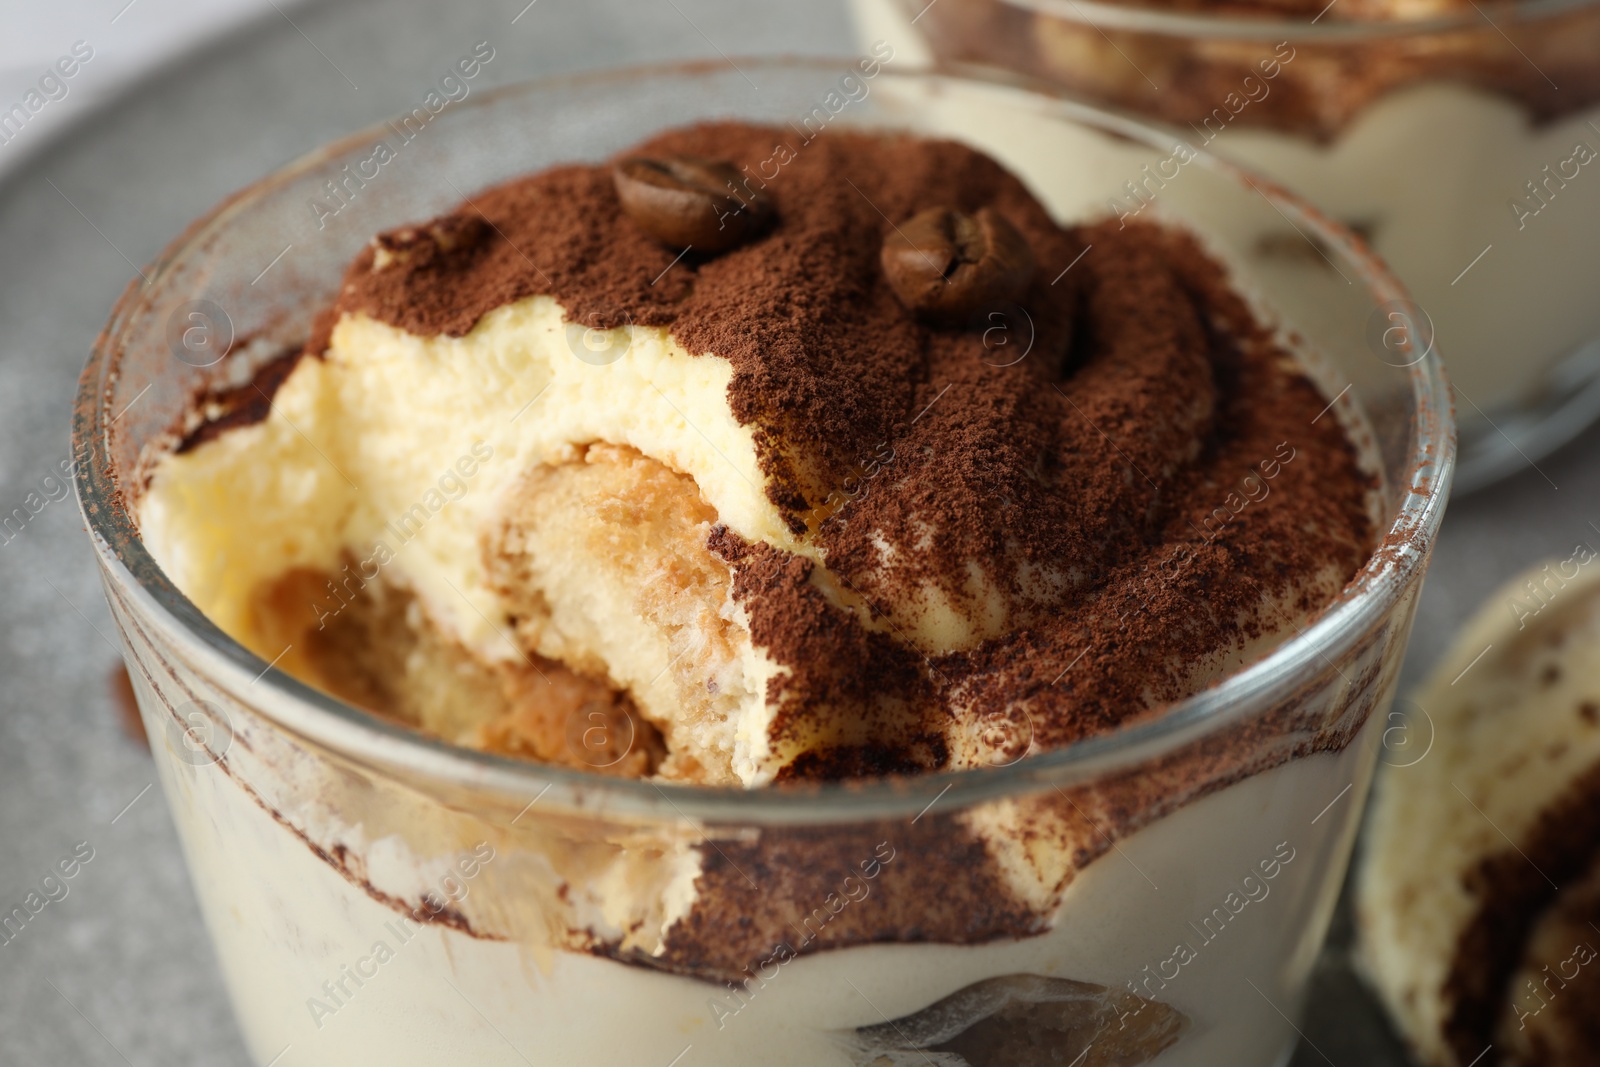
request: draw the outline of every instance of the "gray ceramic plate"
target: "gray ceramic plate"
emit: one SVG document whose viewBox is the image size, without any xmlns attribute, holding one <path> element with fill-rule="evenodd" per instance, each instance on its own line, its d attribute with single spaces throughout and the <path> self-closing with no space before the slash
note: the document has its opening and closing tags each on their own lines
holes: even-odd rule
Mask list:
<svg viewBox="0 0 1600 1067">
<path fill-rule="evenodd" d="M 244 1067 L 245 1060 L 163 805 L 146 755 L 117 728 L 106 679 L 119 658 L 74 503 L 61 497 L 70 398 L 89 346 L 122 288 L 189 220 L 225 195 L 313 147 L 415 104 L 455 59 L 483 39 L 496 49 L 478 88 L 577 69 L 677 58 L 776 52 L 846 53 L 854 38 L 841 3 L 773 4 L 720 0 L 472 0 L 437 5 L 417 0 L 350 0 L 323 6 L 293 6 L 174 63 L 89 117 L 0 179 L 0 515 L 37 510 L 19 530 L 0 527 L 0 909 L 19 904 L 56 861 L 86 841 L 95 858 L 17 937 L 0 945 L 0 1063 Z M 1415 630 L 1408 678 L 1437 657 L 1453 623 L 1506 576 L 1545 555 L 1568 555 L 1579 539 L 1600 547 L 1586 504 L 1600 498 L 1600 466 L 1587 462 L 1600 440 L 1592 431 L 1533 469 L 1457 504 L 1447 522 Z M 1345 965 L 1341 929 L 1320 967 L 1297 1065 L 1400 1065 L 1405 1060 Z"/>
</svg>

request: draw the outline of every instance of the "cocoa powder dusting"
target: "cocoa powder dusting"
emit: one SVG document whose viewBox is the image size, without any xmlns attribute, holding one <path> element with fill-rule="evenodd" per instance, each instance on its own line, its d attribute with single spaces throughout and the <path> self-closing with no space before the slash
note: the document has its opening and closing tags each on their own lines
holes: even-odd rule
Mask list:
<svg viewBox="0 0 1600 1067">
<path fill-rule="evenodd" d="M 935 768 L 951 761 L 944 740 L 955 717 L 1025 718 L 1037 747 L 1057 747 L 1183 697 L 1240 663 L 1256 641 L 1309 621 L 1359 568 L 1374 542 L 1364 498 L 1370 484 L 1336 418 L 1317 418 L 1326 403 L 1190 236 L 1146 225 L 1058 226 L 1021 183 L 988 157 L 953 142 L 828 132 L 805 144 L 791 130 L 718 123 L 664 133 L 627 154 L 704 156 L 777 177 L 749 180 L 774 206 L 777 222 L 752 242 L 716 257 L 682 256 L 636 228 L 619 208 L 609 166 L 563 166 L 490 190 L 431 226 L 478 235 L 473 241 L 388 259 L 378 241 L 353 263 L 337 305 L 420 335 L 463 335 L 492 309 L 534 294 L 552 294 L 574 322 L 665 326 L 686 349 L 731 362 L 730 409 L 754 430 L 768 495 L 796 533 L 821 547 L 827 568 L 719 528 L 709 547 L 732 565 L 755 642 L 790 670 L 772 683 L 776 744 L 806 753 L 784 772 L 791 777 L 834 777 Z M 921 322 L 896 299 L 879 266 L 882 243 L 901 221 L 934 207 L 997 211 L 1027 239 L 1039 268 L 1018 305 L 964 327 Z M 930 598 L 948 603 L 967 639 L 929 643 Z"/>
<path fill-rule="evenodd" d="M 537 293 L 553 296 L 575 323 L 666 327 L 688 351 L 730 361 L 730 410 L 754 431 L 769 498 L 827 565 L 713 525 L 706 548 L 727 566 L 753 642 L 783 667 L 768 683 L 772 747 L 789 779 L 865 779 L 1003 762 L 1105 731 L 1194 693 L 1324 609 L 1365 560 L 1374 540 L 1364 501 L 1370 482 L 1326 402 L 1190 236 L 1145 225 L 1058 226 L 1020 182 L 987 157 L 953 142 L 826 133 L 804 144 L 789 130 L 722 123 L 666 133 L 626 155 L 722 158 L 748 170 L 775 219 L 759 236 L 716 257 L 675 251 L 635 227 L 620 209 L 610 165 L 559 167 L 479 194 L 452 215 L 380 236 L 353 263 L 336 304 L 318 319 L 304 354 L 321 356 L 340 314 L 359 312 L 418 335 L 464 335 L 493 309 Z M 1074 874 L 1133 832 L 1183 805 L 1286 761 L 1347 746 L 1395 681 L 1374 632 L 1361 639 L 1339 677 L 1313 675 L 1279 705 L 1094 783 L 1010 798 L 1039 886 L 1024 895 L 967 809 L 930 805 L 916 818 L 765 827 L 759 837 L 711 832 L 691 907 L 650 957 L 574 926 L 572 943 L 602 956 L 716 982 L 741 982 L 771 959 L 877 942 L 976 944 L 1043 932 Z M 997 212 L 1026 239 L 1037 268 L 1017 304 L 968 323 L 920 322 L 894 295 L 880 266 L 883 239 L 920 212 Z M 214 398 L 213 419 L 185 447 L 257 417 L 296 357 L 286 356 L 252 389 Z M 988 729 L 1006 743 L 987 753 L 971 739 Z M 955 622 L 937 631 L 937 601 Z M 838 903 L 856 882 L 869 890 Z"/>
<path fill-rule="evenodd" d="M 203 400 L 204 421 L 186 434 L 174 450 L 178 455 L 189 451 L 235 427 L 255 424 L 268 416 L 274 395 L 298 364 L 307 349 L 289 348 L 261 365 L 250 381 L 242 385 L 210 393 Z M 331 330 L 331 315 L 324 313 L 317 321 L 330 320 L 326 329 Z M 325 335 L 322 347 L 316 350 L 320 353 L 326 346 Z"/>
</svg>

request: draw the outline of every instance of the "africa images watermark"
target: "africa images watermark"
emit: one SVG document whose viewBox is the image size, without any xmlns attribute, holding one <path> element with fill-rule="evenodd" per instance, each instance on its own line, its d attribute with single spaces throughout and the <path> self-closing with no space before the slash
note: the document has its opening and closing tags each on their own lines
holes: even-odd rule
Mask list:
<svg viewBox="0 0 1600 1067">
<path fill-rule="evenodd" d="M 1379 761 L 1386 766 L 1404 769 L 1420 763 L 1431 751 L 1435 737 L 1435 729 L 1431 717 L 1422 706 L 1408 699 L 1396 698 L 1386 716 L 1387 725 L 1381 736 L 1382 755 Z"/>
<path fill-rule="evenodd" d="M 36 918 L 52 903 L 58 903 L 66 898 L 70 890 L 69 882 L 94 858 L 94 850 L 87 841 L 76 843 L 71 853 L 61 858 L 54 867 L 40 879 L 37 888 L 30 890 L 21 902 L 0 916 L 0 946 L 7 945 L 21 935 L 25 927 Z"/>
<path fill-rule="evenodd" d="M 1552 974 L 1550 964 L 1542 967 L 1543 981 L 1537 983 L 1530 976 L 1525 983 L 1528 992 L 1539 1005 L 1526 1010 L 1519 1004 L 1513 1002 L 1513 1010 L 1517 1013 L 1519 1031 L 1526 1029 L 1527 1020 L 1540 1014 L 1566 987 L 1567 983 L 1575 980 L 1582 968 L 1596 959 L 1596 950 L 1589 942 L 1575 944 L 1571 953 L 1557 965 L 1557 973 Z M 1516 999 L 1523 999 L 1519 992 Z M 1566 970 L 1570 964 L 1571 974 Z"/>
<path fill-rule="evenodd" d="M 784 123 L 798 138 L 775 143 L 765 159 L 738 167 L 738 176 L 727 180 L 728 201 L 718 209 L 717 230 L 722 230 L 759 199 L 759 194 L 780 177 L 784 168 L 798 158 L 801 150 L 813 143 L 844 110 L 866 100 L 871 92 L 870 83 L 895 56 L 895 48 L 880 39 L 871 46 L 869 53 L 858 58 L 806 112 Z M 566 322 L 566 342 L 572 353 L 585 363 L 604 367 L 620 360 L 632 346 L 632 321 L 612 322 L 609 317 L 592 312 Z M 651 284 L 652 286 L 679 262 L 674 260 Z M 692 244 L 680 252 L 680 259 L 692 250 Z"/>
<path fill-rule="evenodd" d="M 1582 569 L 1597 558 L 1596 550 L 1585 542 L 1579 542 L 1565 559 L 1545 564 L 1537 575 L 1527 579 L 1517 594 L 1508 598 L 1507 606 L 1517 622 L 1519 631 L 1526 628 L 1529 620 L 1537 616 L 1563 592 L 1569 583 L 1578 577 Z"/>
<path fill-rule="evenodd" d="M 349 1004 L 366 983 L 378 977 L 382 967 L 394 960 L 400 951 L 421 932 L 425 923 L 435 920 L 469 895 L 469 884 L 496 855 L 494 848 L 486 842 L 480 842 L 468 853 L 462 853 L 448 871 L 437 882 L 438 894 L 431 891 L 423 893 L 421 905 L 410 913 L 385 923 L 383 930 L 388 936 L 375 940 L 368 953 L 349 963 L 340 965 L 335 976 L 321 983 L 321 996 L 307 997 L 306 1006 L 319 1031 L 327 1019 Z"/>
<path fill-rule="evenodd" d="M 1190 125 L 1208 146 L 1252 103 L 1261 103 L 1271 94 L 1270 84 L 1296 56 L 1296 51 L 1286 40 L 1275 44 L 1273 53 L 1260 59 L 1255 66 L 1261 76 L 1248 75 L 1243 78 L 1238 89 L 1227 94 L 1216 108 L 1202 120 L 1201 126 Z M 1178 141 L 1168 156 L 1153 165 L 1145 164 L 1141 169 L 1141 176 L 1124 182 L 1127 197 L 1114 197 L 1109 200 L 1110 209 L 1119 221 L 1119 228 L 1125 228 L 1128 220 L 1137 216 L 1155 201 L 1157 194 L 1180 175 L 1183 167 L 1199 157 L 1198 150 L 1187 142 Z"/>
<path fill-rule="evenodd" d="M 1257 463 L 1241 480 L 1236 490 L 1228 492 L 1217 506 L 1202 521 L 1205 530 L 1195 527 L 1201 538 L 1201 543 L 1188 542 L 1180 543 L 1153 567 L 1160 572 L 1162 583 L 1175 582 L 1198 559 L 1200 551 L 1211 546 L 1233 520 L 1253 503 L 1258 503 L 1270 496 L 1271 484 L 1298 455 L 1294 446 L 1285 440 L 1275 446 L 1273 455 Z M 1141 600 L 1124 603 L 1118 615 L 1119 628 L 1126 629 L 1130 617 L 1146 608 L 1149 602 Z"/>
<path fill-rule="evenodd" d="M 72 44 L 68 53 L 61 56 L 37 78 L 36 84 L 24 93 L 21 100 L 8 106 L 0 106 L 0 145 L 8 144 L 17 137 L 32 119 L 51 104 L 66 98 L 70 92 L 70 82 L 95 55 L 94 49 L 87 41 L 79 40 Z"/>
<path fill-rule="evenodd" d="M 807 511 L 803 517 L 808 529 L 814 531 L 852 502 L 860 498 L 866 493 L 869 483 L 880 475 L 895 459 L 895 451 L 886 440 L 880 442 L 869 452 L 863 452 L 841 481 L 838 489 L 830 491 L 822 501 Z"/>
<path fill-rule="evenodd" d="M 1145 965 L 1135 977 L 1124 982 L 1138 1000 L 1140 1006 L 1136 1010 L 1119 1012 L 1119 1028 L 1126 1028 L 1128 1020 L 1141 1013 L 1145 1005 L 1156 1001 L 1156 995 L 1181 976 L 1185 967 L 1197 960 L 1205 949 L 1223 935 L 1228 926 L 1242 914 L 1250 904 L 1265 902 L 1271 891 L 1271 883 L 1296 858 L 1297 852 L 1288 842 L 1280 842 L 1269 857 L 1259 861 L 1218 904 L 1196 921 L 1190 919 L 1183 940 L 1177 943 L 1169 955 L 1152 964 Z"/>
<path fill-rule="evenodd" d="M 383 568 L 396 557 L 397 549 L 389 546 L 390 539 L 401 549 L 417 536 L 428 521 L 466 494 L 470 481 L 493 455 L 493 447 L 480 440 L 473 443 L 468 452 L 460 456 L 414 504 L 384 526 L 389 539 L 377 538 L 366 556 L 355 564 L 345 564 L 340 574 L 327 581 L 328 596 L 311 605 L 320 630 L 357 599 L 369 583 L 377 579 Z"/>
<path fill-rule="evenodd" d="M 439 79 L 438 86 L 429 90 L 420 104 L 398 120 L 388 123 L 396 138 L 378 141 L 367 156 L 343 167 L 338 178 L 331 178 L 324 182 L 325 196 L 310 198 L 307 202 L 320 230 L 326 228 L 327 222 L 352 204 L 367 184 L 379 176 L 383 167 L 397 158 L 406 145 L 415 139 L 432 120 L 452 105 L 465 100 L 471 93 L 470 83 L 495 56 L 495 49 L 486 41 L 480 41 Z"/>
<path fill-rule="evenodd" d="M 1579 178 L 1584 167 L 1597 158 L 1597 151 L 1586 142 L 1577 140 L 1568 156 L 1553 165 L 1547 163 L 1536 178 L 1528 180 L 1523 184 L 1527 195 L 1509 198 L 1507 204 L 1519 231 L 1525 229 L 1530 219 L 1540 214 L 1570 182 Z"/>
<path fill-rule="evenodd" d="M 746 967 L 741 981 L 727 983 L 728 991 L 721 1000 L 708 1000 L 707 1006 L 719 1029 L 723 1029 L 763 990 L 780 975 L 782 967 L 793 960 L 819 936 L 827 925 L 853 903 L 861 903 L 871 895 L 873 882 L 897 856 L 897 851 L 887 840 L 875 846 L 873 855 L 858 863 L 839 880 L 837 890 L 827 893 L 821 905 L 796 923 L 790 923 L 799 937 L 798 942 L 783 941 L 776 944 L 769 956 Z"/>
<path fill-rule="evenodd" d="M 51 471 L 40 477 L 36 485 L 25 494 L 20 504 L 0 516 L 0 545 L 8 544 L 21 534 L 24 528 L 50 504 L 66 499 L 71 493 L 71 487 L 75 466 L 73 459 L 69 457 L 60 460 Z"/>
<path fill-rule="evenodd" d="M 730 183 L 730 189 L 744 202 L 778 177 L 783 167 L 797 158 L 798 150 L 813 142 L 838 115 L 851 105 L 864 101 L 870 94 L 869 82 L 881 72 L 883 65 L 893 59 L 895 51 L 887 42 L 880 40 L 872 45 L 869 54 L 860 58 L 816 104 L 796 121 L 790 120 L 785 124 L 799 136 L 798 146 L 783 142 L 775 145 L 771 155 L 756 164 L 754 174 L 749 164 L 740 168 L 745 177 L 740 190 Z"/>
</svg>

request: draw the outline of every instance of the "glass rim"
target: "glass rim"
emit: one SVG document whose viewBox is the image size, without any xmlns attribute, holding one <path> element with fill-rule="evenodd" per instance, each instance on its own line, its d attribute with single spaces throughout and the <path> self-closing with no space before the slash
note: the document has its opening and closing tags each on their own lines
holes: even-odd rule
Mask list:
<svg viewBox="0 0 1600 1067">
<path fill-rule="evenodd" d="M 1375 39 L 1427 35 L 1485 25 L 1498 30 L 1501 24 L 1491 15 L 1502 15 L 1504 21 L 1520 23 L 1558 16 L 1572 11 L 1600 6 L 1600 0 L 1498 0 L 1491 4 L 1472 4 L 1469 9 L 1419 18 L 1321 20 L 1335 5 L 1335 0 L 1314 17 L 1289 18 L 1239 14 L 1218 14 L 1128 5 L 1117 0 L 1000 0 L 1000 2 L 1066 21 L 1085 23 L 1098 31 L 1108 29 L 1172 36 L 1241 40 L 1267 39 L 1309 43 L 1361 42 Z"/>
<path fill-rule="evenodd" d="M 387 126 L 378 123 L 324 145 L 223 199 L 183 231 L 146 269 L 150 282 L 132 279 L 95 342 L 80 379 L 73 410 L 74 480 L 79 506 L 100 561 L 124 593 L 173 638 L 214 684 L 236 696 L 248 685 L 251 697 L 238 700 L 276 725 L 363 766 L 536 801 L 552 793 L 551 806 L 628 815 L 779 824 L 820 823 L 919 814 L 941 800 L 964 807 L 992 798 L 1072 784 L 1135 764 L 1275 706 L 1325 663 L 1351 649 L 1405 593 L 1425 565 L 1445 509 L 1456 452 L 1450 392 L 1434 349 L 1406 367 L 1417 439 L 1405 466 L 1408 475 L 1395 519 L 1341 595 L 1297 634 L 1254 663 L 1138 722 L 1000 767 L 942 771 L 907 778 L 781 783 L 752 789 L 628 779 L 503 756 L 456 745 L 339 700 L 269 664 L 222 631 L 176 588 L 144 546 L 110 461 L 111 399 L 125 329 L 147 305 L 145 294 L 235 214 L 313 169 L 367 143 Z M 855 57 L 745 57 L 642 65 L 530 80 L 488 90 L 457 106 L 462 113 L 510 98 L 555 90 L 720 75 L 739 70 L 777 69 L 832 74 Z M 1192 161 L 1258 193 L 1356 274 L 1378 304 L 1410 301 L 1403 286 L 1355 235 L 1283 189 L 1201 149 Z M 1045 118 L 1063 121 L 1166 151 L 1175 139 L 1168 131 L 1099 108 L 937 66 L 913 70 L 885 67 L 878 76 L 903 83 L 976 87 L 1026 99 Z"/>
</svg>

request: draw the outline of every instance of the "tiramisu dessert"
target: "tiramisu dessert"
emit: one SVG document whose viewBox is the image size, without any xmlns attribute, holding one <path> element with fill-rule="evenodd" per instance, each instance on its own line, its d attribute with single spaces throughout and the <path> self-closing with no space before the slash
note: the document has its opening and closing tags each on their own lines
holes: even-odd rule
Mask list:
<svg viewBox="0 0 1600 1067">
<path fill-rule="evenodd" d="M 1183 142 L 1238 161 L 1290 188 L 1365 236 L 1413 292 L 1446 360 L 1460 399 L 1467 482 L 1527 465 L 1508 439 L 1528 454 L 1550 447 L 1596 412 L 1600 393 L 1581 389 L 1600 373 L 1600 315 L 1588 282 L 1600 273 L 1600 182 L 1592 174 L 1600 143 L 1600 4 L 1476 4 L 1466 0 L 1110 0 L 1098 3 L 1050 0 L 858 0 L 865 36 L 895 42 L 897 60 L 937 59 L 981 63 L 1048 80 L 1084 97 L 1161 121 Z M 1175 168 L 1134 175 L 1111 195 L 1110 211 L 1136 217 L 1182 177 Z M 1289 226 L 1261 237 L 1262 252 L 1277 252 L 1281 270 L 1326 270 L 1328 265 Z M 1563 409 L 1567 417 L 1523 422 L 1508 413 Z M 1383 359 L 1405 358 L 1374 343 Z"/>
<path fill-rule="evenodd" d="M 1408 728 L 1417 734 L 1414 754 L 1383 776 L 1374 796 L 1358 898 L 1362 957 L 1373 984 L 1421 1061 L 1433 1067 L 1576 1067 L 1600 1061 L 1600 676 L 1600 587 L 1593 548 L 1580 544 L 1570 556 L 1521 574 L 1488 599 L 1417 694 Z"/>
<path fill-rule="evenodd" d="M 1148 220 L 1058 223 L 1005 168 L 955 141 L 833 130 L 795 149 L 791 130 L 724 122 L 665 132 L 606 163 L 560 166 L 475 194 L 453 213 L 378 235 L 356 258 L 306 345 L 203 400 L 149 467 L 136 510 L 144 542 L 185 595 L 262 659 L 358 706 L 462 746 L 615 776 L 748 789 L 1002 766 L 1140 721 L 1272 652 L 1336 600 L 1373 550 L 1375 492 L 1360 411 L 1314 383 L 1302 354 L 1195 235 Z M 1374 751 L 1367 720 L 1392 683 L 1398 654 L 1370 640 L 1292 701 L 1094 782 L 897 819 L 733 832 L 616 828 L 580 847 L 567 817 L 512 810 L 462 830 L 463 800 L 401 820 L 416 796 L 354 772 L 317 778 L 236 724 L 229 774 L 256 760 L 292 782 L 294 839 L 245 804 L 240 836 L 274 840 L 272 888 L 233 870 L 224 841 L 191 852 L 224 957 L 253 1045 L 264 1058 L 285 1042 L 328 1056 L 396 1046 L 395 1022 L 451 1012 L 450 1032 L 487 1021 L 532 1063 L 665 1063 L 686 1044 L 684 1064 L 993 1065 L 1272 1064 L 1296 1039 L 1288 1020 L 1325 925 Z M 437 982 L 316 990 L 391 907 L 439 933 L 404 966 L 449 976 L 476 1015 Z M 415 872 L 481 832 L 495 858 L 447 908 Z M 247 920 L 255 907 L 290 916 L 291 951 Z M 214 773 L 182 786 L 222 797 L 232 788 Z M 197 804 L 195 840 L 216 834 Z"/>
<path fill-rule="evenodd" d="M 739 168 L 771 152 L 777 130 L 713 126 L 669 135 L 615 165 L 557 169 L 482 194 L 453 215 L 383 234 L 358 258 L 306 348 L 203 410 L 181 446 L 158 464 L 140 511 L 143 534 L 180 587 L 235 638 L 313 684 L 466 745 L 623 773 L 730 786 L 991 765 L 1101 732 L 1189 694 L 1268 651 L 1336 596 L 1372 546 L 1364 475 L 1337 419 L 1313 420 L 1328 403 L 1190 237 L 1152 226 L 1057 226 L 1022 185 L 989 160 L 956 144 L 840 136 L 810 144 L 766 190 Z"/>
</svg>

